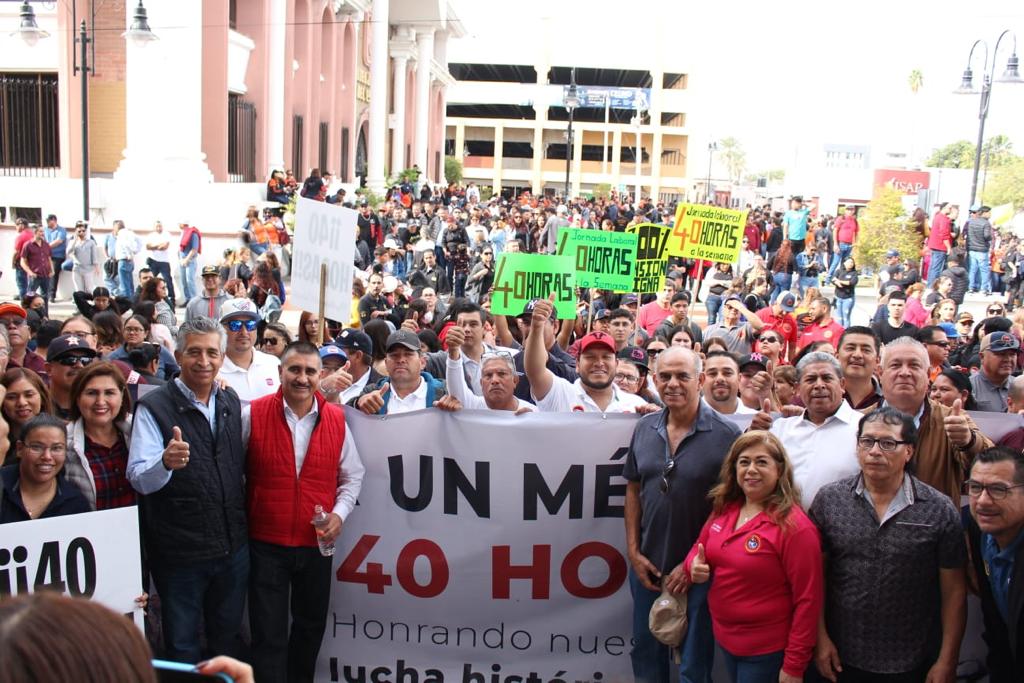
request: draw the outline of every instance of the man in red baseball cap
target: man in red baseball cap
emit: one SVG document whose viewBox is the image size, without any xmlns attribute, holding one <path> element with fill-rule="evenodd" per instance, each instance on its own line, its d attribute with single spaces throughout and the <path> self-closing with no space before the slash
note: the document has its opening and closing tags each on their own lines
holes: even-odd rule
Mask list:
<svg viewBox="0 0 1024 683">
<path fill-rule="evenodd" d="M 553 310 L 552 301 L 537 300 L 531 320 L 532 333 L 527 337 L 524 362 L 526 375 L 530 383 L 532 397 L 541 412 L 586 412 L 615 413 L 650 412 L 658 409 L 638 396 L 621 390 L 613 383 L 618 363 L 614 338 L 604 332 L 592 332 L 580 340 L 577 367 L 579 378 L 573 383 L 555 375 L 546 367 L 548 353 L 543 342 L 543 328 Z"/>
</svg>

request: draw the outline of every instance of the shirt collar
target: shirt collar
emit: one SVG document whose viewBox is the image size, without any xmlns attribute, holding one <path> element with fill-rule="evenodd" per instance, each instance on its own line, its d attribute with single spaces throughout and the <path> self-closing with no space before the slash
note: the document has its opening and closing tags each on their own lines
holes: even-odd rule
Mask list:
<svg viewBox="0 0 1024 683">
<path fill-rule="evenodd" d="M 994 557 L 1004 560 L 1008 560 L 1014 558 L 1018 549 L 1024 542 L 1024 530 L 1021 530 L 1010 544 L 1005 548 L 1000 550 L 997 543 L 992 535 L 982 532 L 982 536 L 986 547 L 986 551 Z"/>
<path fill-rule="evenodd" d="M 980 381 L 984 383 L 993 389 L 1008 389 L 1010 378 L 1011 377 L 1007 377 L 1001 384 L 996 384 L 989 380 L 983 371 L 979 370 L 977 374 Z"/>
<path fill-rule="evenodd" d="M 318 402 L 314 397 L 311 410 L 304 416 L 300 417 L 291 409 L 287 402 L 282 399 L 282 402 L 286 418 L 290 418 L 297 421 L 307 417 L 317 415 L 319 411 Z"/>
<path fill-rule="evenodd" d="M 897 494 L 897 497 L 901 497 L 907 502 L 907 506 L 915 503 L 917 498 L 916 491 L 913 481 L 909 474 L 904 471 L 903 482 L 900 489 Z M 859 496 L 864 496 L 867 490 L 864 484 L 863 473 L 857 475 L 853 484 L 853 492 Z"/>
<path fill-rule="evenodd" d="M 203 403 L 197 397 L 195 393 L 177 376 L 174 380 L 176 385 L 189 400 L 194 403 Z M 215 398 L 219 389 L 218 385 L 215 381 L 210 396 L 211 400 Z"/>
</svg>

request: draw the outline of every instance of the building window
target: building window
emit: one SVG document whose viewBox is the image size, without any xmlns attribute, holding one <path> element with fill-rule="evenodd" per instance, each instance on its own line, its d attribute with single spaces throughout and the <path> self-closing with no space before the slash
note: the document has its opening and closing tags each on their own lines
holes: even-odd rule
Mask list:
<svg viewBox="0 0 1024 683">
<path fill-rule="evenodd" d="M 58 79 L 55 73 L 0 73 L 0 175 L 55 176 L 60 163 L 58 112 Z"/>
<path fill-rule="evenodd" d="M 349 164 L 350 146 L 350 129 L 347 127 L 342 127 L 341 138 L 341 155 L 339 176 L 342 183 L 346 183 L 350 182 Z"/>
<path fill-rule="evenodd" d="M 237 26 L 237 0 L 229 0 L 229 28 L 232 30 L 236 30 Z"/>
<path fill-rule="evenodd" d="M 303 163 L 304 121 L 302 115 L 293 115 L 292 138 L 292 171 L 296 178 L 305 178 L 307 175 Z"/>
<path fill-rule="evenodd" d="M 318 168 L 320 169 L 321 175 L 328 172 L 329 124 L 326 122 L 319 122 L 318 152 Z"/>
<path fill-rule="evenodd" d="M 243 100 L 241 96 L 229 93 L 228 122 L 228 173 L 230 182 L 256 182 L 256 109 L 253 103 Z"/>
</svg>

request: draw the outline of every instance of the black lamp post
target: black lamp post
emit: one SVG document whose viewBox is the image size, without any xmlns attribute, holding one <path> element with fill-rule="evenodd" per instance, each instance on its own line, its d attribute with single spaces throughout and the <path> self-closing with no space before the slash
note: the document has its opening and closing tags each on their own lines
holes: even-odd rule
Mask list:
<svg viewBox="0 0 1024 683">
<path fill-rule="evenodd" d="M 89 65 L 90 50 L 89 45 L 94 43 L 94 39 L 90 37 L 85 18 L 80 22 L 78 35 L 74 40 L 80 51 L 74 56 L 73 75 L 81 74 L 81 122 L 82 194 L 83 205 L 82 212 L 82 220 L 89 222 L 89 179 L 90 173 L 89 154 L 88 103 L 88 75 L 94 72 L 95 56 L 94 50 L 92 54 L 93 67 Z M 20 7 L 20 27 L 11 35 L 19 35 L 27 46 L 33 46 L 42 38 L 48 37 L 49 33 L 38 28 L 34 11 L 30 3 L 26 1 Z M 158 38 L 149 27 L 145 8 L 140 0 L 133 15 L 132 25 L 121 36 L 141 46 Z M 95 8 L 90 2 L 90 11 L 95 26 Z M 76 4 L 72 3 L 73 12 Z M 76 19 L 73 15 L 72 25 Z"/>
<path fill-rule="evenodd" d="M 1016 37 L 1010 30 L 1004 30 L 997 39 L 992 55 L 992 62 L 989 66 L 988 44 L 981 40 L 976 40 L 970 51 L 967 66 L 963 74 L 961 86 L 954 91 L 955 94 L 979 94 L 973 85 L 973 73 L 971 66 L 975 49 L 980 45 L 985 51 L 982 74 L 982 80 L 980 93 L 979 124 L 973 171 L 970 205 L 975 204 L 983 143 L 985 122 L 988 114 L 996 60 L 1000 44 L 1008 34 L 1013 38 L 1013 50 L 1008 60 L 1006 69 L 998 81 L 1006 83 L 1019 83 L 1023 82 L 1019 72 L 1019 60 L 1016 53 Z"/>
<path fill-rule="evenodd" d="M 563 102 L 568 112 L 567 148 L 566 155 L 566 170 L 565 189 L 564 194 L 567 205 L 570 200 L 570 178 L 571 162 L 573 154 L 573 130 L 574 110 L 579 106 L 579 99 L 577 85 L 575 79 L 575 66 L 571 71 L 571 82 L 564 96 Z"/>
</svg>

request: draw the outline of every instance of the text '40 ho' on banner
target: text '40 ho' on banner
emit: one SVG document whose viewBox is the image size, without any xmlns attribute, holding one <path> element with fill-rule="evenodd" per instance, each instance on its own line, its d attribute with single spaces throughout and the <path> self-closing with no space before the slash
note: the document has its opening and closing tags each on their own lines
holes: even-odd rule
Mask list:
<svg viewBox="0 0 1024 683">
<path fill-rule="evenodd" d="M 738 263 L 748 210 L 734 210 L 705 205 L 681 204 L 677 209 L 674 227 L 668 245 L 669 254 L 689 258 L 729 263 Z"/>
<path fill-rule="evenodd" d="M 555 295 L 555 307 L 558 319 L 576 319 L 576 296 L 573 258 L 569 256 L 506 253 L 502 254 L 498 262 L 492 295 L 491 310 L 494 314 L 517 316 L 522 314 L 527 303 L 533 299 L 547 299 L 551 294 Z"/>
<path fill-rule="evenodd" d="M 574 262 L 577 287 L 604 289 L 614 291 L 630 291 L 633 284 L 633 272 L 637 251 L 637 238 L 635 234 L 587 229 L 574 229 L 564 228 L 559 230 L 557 254 L 571 256 Z"/>
</svg>

